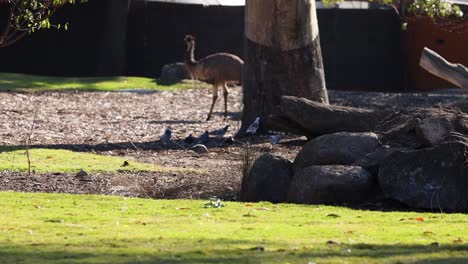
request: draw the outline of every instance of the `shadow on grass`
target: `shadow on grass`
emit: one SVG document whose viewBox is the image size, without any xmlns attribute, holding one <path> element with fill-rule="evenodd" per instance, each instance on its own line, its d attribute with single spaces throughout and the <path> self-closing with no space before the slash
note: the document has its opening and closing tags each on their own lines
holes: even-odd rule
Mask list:
<svg viewBox="0 0 468 264">
<path fill-rule="evenodd" d="M 147 252 L 136 251 L 134 246 L 144 242 L 151 244 L 156 242 L 150 240 L 146 241 L 126 239 L 127 240 L 102 240 L 92 249 L 84 245 L 62 244 L 36 244 L 24 245 L 0 244 L 0 262 L 5 263 L 79 263 L 89 262 L 98 263 L 164 263 L 168 264 L 191 263 L 284 263 L 288 262 L 301 263 L 326 261 L 328 263 L 359 263 L 391 261 L 395 263 L 407 263 L 420 264 L 424 263 L 437 264 L 441 263 L 448 264 L 463 264 L 468 263 L 468 245 L 448 245 L 436 247 L 421 245 L 377 245 L 367 244 L 320 246 L 298 249 L 284 248 L 274 244 L 270 249 L 268 242 L 262 247 L 253 246 L 254 241 L 242 241 L 222 239 L 208 240 L 200 244 L 194 241 L 191 249 L 185 250 L 175 247 L 170 251 L 162 244 L 165 251 L 158 250 L 158 245 L 154 245 L 154 250 Z M 223 247 L 227 249 L 218 249 Z"/>
</svg>

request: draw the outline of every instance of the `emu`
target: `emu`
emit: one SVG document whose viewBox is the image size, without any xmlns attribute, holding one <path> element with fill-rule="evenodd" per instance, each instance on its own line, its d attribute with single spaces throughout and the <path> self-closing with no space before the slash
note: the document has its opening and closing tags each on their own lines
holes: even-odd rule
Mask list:
<svg viewBox="0 0 468 264">
<path fill-rule="evenodd" d="M 215 53 L 197 61 L 194 56 L 195 44 L 195 37 L 188 35 L 184 39 L 187 45 L 187 49 L 185 55 L 185 61 L 187 68 L 193 79 L 199 80 L 213 85 L 212 90 L 212 103 L 206 121 L 210 120 L 214 106 L 218 97 L 218 89 L 221 85 L 223 89 L 225 116 L 227 119 L 227 100 L 228 94 L 227 83 L 241 83 L 242 79 L 242 70 L 244 62 L 238 56 L 227 53 Z"/>
</svg>

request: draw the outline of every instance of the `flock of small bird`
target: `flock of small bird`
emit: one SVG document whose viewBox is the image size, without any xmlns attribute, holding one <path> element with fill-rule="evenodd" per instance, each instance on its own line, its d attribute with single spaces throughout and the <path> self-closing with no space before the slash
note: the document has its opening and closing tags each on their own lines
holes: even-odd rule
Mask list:
<svg viewBox="0 0 468 264">
<path fill-rule="evenodd" d="M 211 136 L 218 138 L 223 138 L 230 127 L 230 125 L 226 125 L 225 127 L 212 131 L 206 131 L 198 137 L 195 137 L 190 133 L 184 140 L 185 143 L 190 145 L 195 143 L 200 144 L 206 145 L 210 142 Z M 254 122 L 250 125 L 246 131 L 246 134 L 252 136 L 256 134 L 259 128 L 260 124 L 260 119 L 261 118 L 257 117 Z M 164 129 L 164 133 L 160 137 L 160 142 L 166 145 L 171 141 L 172 133 L 172 128 L 168 127 Z M 235 140 L 231 137 L 226 137 L 223 141 L 227 144 L 233 144 Z M 279 136 L 275 136 L 278 138 L 272 139 L 272 143 L 277 144 L 279 141 Z"/>
<path fill-rule="evenodd" d="M 223 128 L 212 131 L 206 131 L 198 137 L 194 137 L 192 133 L 191 133 L 183 140 L 185 143 L 190 145 L 195 143 L 200 144 L 207 145 L 209 142 L 212 136 L 219 138 L 223 138 L 226 133 L 229 129 L 230 125 L 227 125 Z M 160 136 L 160 141 L 165 145 L 166 145 L 171 141 L 172 133 L 172 128 L 168 127 L 164 129 L 164 134 Z M 232 137 L 228 137 L 225 139 L 225 143 L 233 143 L 233 141 Z"/>
</svg>

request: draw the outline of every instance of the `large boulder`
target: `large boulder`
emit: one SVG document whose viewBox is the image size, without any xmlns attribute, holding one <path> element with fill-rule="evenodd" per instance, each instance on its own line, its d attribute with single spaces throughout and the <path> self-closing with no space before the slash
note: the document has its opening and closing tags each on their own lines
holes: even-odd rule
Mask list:
<svg viewBox="0 0 468 264">
<path fill-rule="evenodd" d="M 292 163 L 288 160 L 281 157 L 268 154 L 264 154 L 255 161 L 248 175 L 243 178 L 242 180 L 240 196 L 240 200 L 245 201 L 268 201 L 276 203 L 286 201 L 287 194 L 293 173 L 292 170 Z"/>
<path fill-rule="evenodd" d="M 177 62 L 179 63 L 168 64 L 164 65 L 161 71 L 160 78 L 159 76 L 158 83 L 166 85 L 177 83 L 185 79 L 191 79 L 191 76 L 189 72 L 186 67 L 185 63 Z"/>
<path fill-rule="evenodd" d="M 371 132 L 361 133 L 340 132 L 338 133 L 330 134 L 321 136 L 314 139 L 305 145 L 299 153 L 294 161 L 293 167 L 295 172 L 297 172 L 302 169 L 314 165 L 350 165 L 368 153 L 375 151 L 380 145 L 381 145 L 377 135 Z"/>
<path fill-rule="evenodd" d="M 352 165 L 361 167 L 365 169 L 374 175 L 377 176 L 379 169 L 380 166 L 385 159 L 390 155 L 395 152 L 400 150 L 404 151 L 406 149 L 402 148 L 396 148 L 390 147 L 387 145 L 383 145 L 372 152 L 367 154 L 360 159 L 353 163 Z"/>
<path fill-rule="evenodd" d="M 468 98 L 466 98 L 461 100 L 460 100 L 452 104 L 451 107 L 457 108 L 458 109 L 466 114 L 468 114 Z"/>
<path fill-rule="evenodd" d="M 375 180 L 370 173 L 361 167 L 337 165 L 333 166 L 328 165 L 326 166 L 309 166 L 297 172 L 294 176 L 288 194 L 288 201 L 296 203 L 317 204 L 348 204 L 359 203 L 365 201 L 373 191 Z"/>
<path fill-rule="evenodd" d="M 433 107 L 435 108 L 423 108 L 397 113 L 389 117 L 383 122 L 377 126 L 376 131 L 379 135 L 382 142 L 393 147 L 398 146 L 418 149 L 432 147 L 436 146 L 446 141 L 454 140 L 454 134 L 468 135 L 468 115 L 455 108 Z"/>
<path fill-rule="evenodd" d="M 437 147 L 409 152 L 398 151 L 389 156 L 382 164 L 379 171 L 378 180 L 380 186 L 387 197 L 397 200 L 413 208 L 420 208 L 449 211 L 468 211 L 468 175 L 467 154 L 468 149 L 467 145 L 460 142 L 454 142 L 452 143 L 444 143 Z"/>
</svg>

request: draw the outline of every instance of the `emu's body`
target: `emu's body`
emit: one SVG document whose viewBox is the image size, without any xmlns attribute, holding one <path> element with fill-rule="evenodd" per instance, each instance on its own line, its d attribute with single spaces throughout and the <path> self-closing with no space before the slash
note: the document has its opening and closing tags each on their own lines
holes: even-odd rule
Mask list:
<svg viewBox="0 0 468 264">
<path fill-rule="evenodd" d="M 212 102 L 209 113 L 207 117 L 207 120 L 211 119 L 212 111 L 218 97 L 218 90 L 220 86 L 223 88 L 225 111 L 225 117 L 227 117 L 227 100 L 228 94 L 227 83 L 241 83 L 242 77 L 242 70 L 244 62 L 236 55 L 225 53 L 218 53 L 210 55 L 200 60 L 196 61 L 194 57 L 195 41 L 193 36 L 188 35 L 184 38 L 187 45 L 187 50 L 185 56 L 185 62 L 188 70 L 194 79 L 206 82 L 213 85 L 212 92 Z"/>
</svg>

